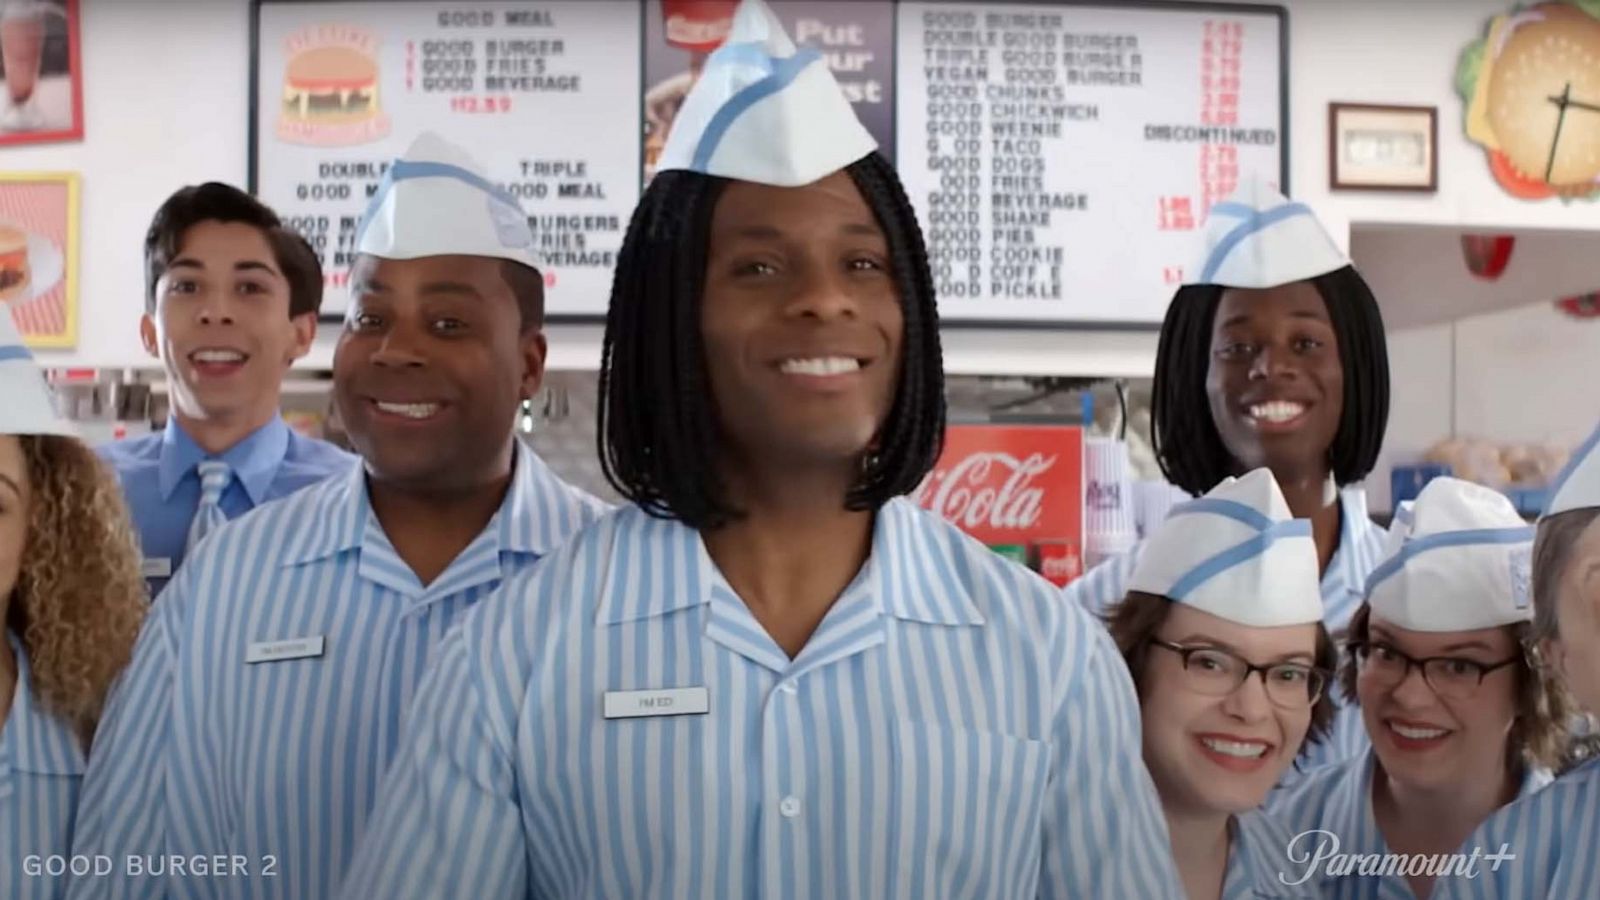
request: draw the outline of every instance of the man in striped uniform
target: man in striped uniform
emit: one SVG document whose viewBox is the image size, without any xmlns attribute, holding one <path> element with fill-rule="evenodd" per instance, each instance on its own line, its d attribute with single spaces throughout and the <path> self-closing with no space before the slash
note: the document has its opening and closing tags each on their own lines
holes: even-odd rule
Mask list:
<svg viewBox="0 0 1600 900">
<path fill-rule="evenodd" d="M 72 896 L 325 898 L 335 891 L 375 800 L 379 778 L 396 747 L 403 714 L 433 649 L 464 612 L 510 577 L 527 569 L 600 513 L 599 503 L 559 480 L 513 433 L 519 405 L 537 390 L 544 369 L 543 286 L 525 216 L 514 199 L 490 185 L 462 151 L 426 134 L 390 168 L 360 228 L 350 310 L 334 362 L 336 403 L 365 465 L 228 523 L 207 539 L 169 587 L 139 641 L 132 667 L 112 702 L 84 788 L 75 850 L 116 859 L 114 877 L 77 879 Z M 224 855 L 228 872 L 195 871 L 194 862 Z"/>
<path fill-rule="evenodd" d="M 1159 807 L 1140 755 L 1137 697 L 1105 630 L 1040 580 L 903 499 L 934 463 L 945 421 L 937 319 L 925 249 L 904 191 L 815 51 L 797 51 L 764 3 L 748 0 L 682 110 L 624 242 L 611 300 L 602 376 L 602 456 L 613 483 L 634 501 L 507 586 L 448 637 L 418 694 L 405 741 L 345 887 L 345 897 L 648 898 L 1167 898 L 1180 896 Z"/>
<path fill-rule="evenodd" d="M 1590 759 L 1534 794 L 1502 808 L 1469 838 L 1459 853 L 1495 854 L 1496 860 L 1480 864 L 1471 878 L 1464 874 L 1440 880 L 1434 896 L 1446 900 L 1536 900 L 1595 896 L 1600 876 L 1600 759 Z M 1539 523 L 1533 554 L 1534 629 L 1542 650 L 1590 719 L 1600 713 L 1600 432 L 1598 428 L 1578 450 L 1555 490 L 1549 507 Z"/>
</svg>

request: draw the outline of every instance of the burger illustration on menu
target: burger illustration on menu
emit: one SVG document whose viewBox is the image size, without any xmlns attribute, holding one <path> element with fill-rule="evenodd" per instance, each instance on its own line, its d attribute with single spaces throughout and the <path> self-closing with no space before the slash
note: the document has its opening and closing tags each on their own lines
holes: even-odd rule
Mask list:
<svg viewBox="0 0 1600 900">
<path fill-rule="evenodd" d="M 1520 8 L 1491 20 L 1484 38 L 1465 48 L 1458 67 L 1456 86 L 1465 103 L 1465 128 L 1468 138 L 1486 149 L 1492 173 L 1503 189 L 1515 197 L 1531 200 L 1559 197 L 1567 199 L 1600 199 L 1600 0 L 1549 2 Z"/>
<path fill-rule="evenodd" d="M 318 25 L 296 33 L 285 42 L 286 60 L 277 135 L 284 142 L 316 146 L 345 146 L 362 144 L 382 139 L 390 133 L 390 121 L 382 109 L 380 93 L 381 74 L 375 37 L 364 29 L 342 25 Z"/>
</svg>

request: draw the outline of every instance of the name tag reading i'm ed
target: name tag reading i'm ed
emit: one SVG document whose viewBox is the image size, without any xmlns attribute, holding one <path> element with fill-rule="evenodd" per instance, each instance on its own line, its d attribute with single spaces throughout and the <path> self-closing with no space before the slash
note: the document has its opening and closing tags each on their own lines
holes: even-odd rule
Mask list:
<svg viewBox="0 0 1600 900">
<path fill-rule="evenodd" d="M 170 558 L 145 558 L 142 564 L 142 573 L 144 578 L 170 578 L 172 574 L 172 564 Z"/>
<path fill-rule="evenodd" d="M 603 713 L 605 719 L 693 715 L 703 715 L 709 713 L 709 697 L 707 687 L 687 687 L 671 689 L 605 692 L 603 700 Z"/>
<path fill-rule="evenodd" d="M 252 643 L 248 646 L 245 661 L 248 664 L 320 657 L 324 654 L 325 636 L 314 636 Z"/>
</svg>

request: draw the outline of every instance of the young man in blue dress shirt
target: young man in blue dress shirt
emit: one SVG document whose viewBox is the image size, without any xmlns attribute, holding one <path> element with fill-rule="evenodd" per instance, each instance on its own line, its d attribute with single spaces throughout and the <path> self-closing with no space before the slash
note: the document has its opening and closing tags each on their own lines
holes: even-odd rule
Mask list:
<svg viewBox="0 0 1600 900">
<path fill-rule="evenodd" d="M 296 435 L 282 420 L 279 396 L 289 366 L 310 351 L 324 283 L 316 253 L 266 206 L 234 187 L 214 182 L 179 189 L 156 212 L 145 241 L 145 311 L 139 322 L 145 350 L 162 361 L 170 388 L 171 411 L 164 431 L 103 446 L 99 453 L 119 474 L 144 554 L 145 575 L 153 597 L 162 589 L 193 546 L 217 525 L 351 466 L 355 457 L 330 444 Z"/>
</svg>

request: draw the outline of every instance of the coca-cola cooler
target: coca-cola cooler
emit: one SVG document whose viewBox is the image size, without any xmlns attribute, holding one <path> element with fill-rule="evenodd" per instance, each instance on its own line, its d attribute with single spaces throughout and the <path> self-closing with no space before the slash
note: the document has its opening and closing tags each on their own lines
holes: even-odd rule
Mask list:
<svg viewBox="0 0 1600 900">
<path fill-rule="evenodd" d="M 1083 572 L 1084 476 L 1084 432 L 1080 426 L 1056 425 L 971 424 L 949 426 L 942 455 L 913 498 L 919 505 L 937 513 L 997 551 L 1027 565 L 1057 585 L 1064 586 Z"/>
</svg>

